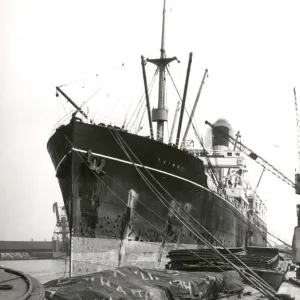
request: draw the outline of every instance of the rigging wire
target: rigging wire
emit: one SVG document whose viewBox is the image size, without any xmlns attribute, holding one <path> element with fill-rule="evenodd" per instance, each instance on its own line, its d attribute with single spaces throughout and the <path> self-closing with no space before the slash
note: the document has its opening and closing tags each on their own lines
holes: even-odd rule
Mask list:
<svg viewBox="0 0 300 300">
<path fill-rule="evenodd" d="M 75 84 L 77 83 L 86 81 L 92 78 L 94 78 L 94 76 L 90 76 L 83 79 L 78 79 L 74 81 L 70 82 L 66 84 L 61 85 L 59 86 L 60 88 Z M 95 75 L 98 76 L 98 74 Z"/>
<path fill-rule="evenodd" d="M 248 218 L 244 216 L 244 218 L 245 218 L 249 221 L 247 222 L 242 218 L 242 217 L 238 215 L 238 217 L 241 221 L 247 225 L 250 225 L 247 223 L 250 222 L 252 222 L 248 219 L 247 219 Z M 251 229 L 257 233 L 261 234 L 262 236 L 262 232 L 260 230 L 258 231 L 257 231 L 255 226 L 252 228 Z M 237 208 L 235 208 L 227 207 L 226 210 L 230 210 L 232 213 L 236 213 L 232 210 Z M 97 139 L 99 138 L 95 139 L 95 142 L 97 142 Z M 263 237 L 264 238 L 265 238 L 264 234 Z M 193 207 L 192 209 L 194 210 Z"/>
<path fill-rule="evenodd" d="M 167 204 L 167 209 L 168 207 L 170 211 L 173 211 L 173 215 L 179 220 L 181 224 L 183 224 L 187 229 L 207 246 L 216 252 L 214 248 L 209 244 L 205 238 L 198 234 L 193 227 L 189 226 L 186 222 L 185 224 L 185 220 L 179 213 L 180 218 L 176 215 L 177 211 L 173 209 L 175 208 L 169 207 Z M 264 283 L 255 282 L 255 280 L 249 280 L 256 288 L 266 295 L 268 295 L 268 289 L 270 289 L 270 287 L 266 286 L 263 287 L 263 291 L 260 285 L 263 284 L 264 286 Z M 233 266 L 236 270 L 243 278 L 247 280 L 247 278 L 245 277 L 243 272 L 224 257 L 220 256 L 226 261 Z M 151 183 L 148 181 L 148 185 L 150 184 L 149 188 L 153 191 L 153 187 L 151 187 Z M 141 171 L 137 169 L 133 161 L 132 162 L 132 163 L 138 171 L 142 172 Z M 141 172 L 140 174 L 145 180 L 145 177 Z M 161 202 L 161 198 L 156 194 L 158 197 Z M 165 206 L 166 206 L 166 203 L 162 202 Z M 160 194 L 158 191 L 156 193 Z M 147 180 L 146 178 L 146 182 L 147 184 Z M 272 289 L 271 292 L 273 292 Z M 142 216 L 141 217 L 144 219 Z"/>
<path fill-rule="evenodd" d="M 158 67 L 156 70 L 157 72 L 155 72 L 149 85 L 149 97 L 150 97 L 152 92 L 155 81 L 158 71 Z M 134 126 L 139 116 L 141 110 L 144 103 L 144 100 L 143 103 L 141 105 L 135 120 L 132 125 L 131 129 L 131 131 Z M 143 96 L 143 100 L 145 96 L 145 95 L 144 93 Z M 145 107 L 146 109 L 146 106 Z"/>
<path fill-rule="evenodd" d="M 139 110 L 133 123 L 132 122 L 131 130 L 132 130 L 140 114 L 140 112 L 144 104 L 144 100 L 143 103 L 142 102 Z M 150 84 L 149 85 L 150 89 L 149 87 L 149 96 L 151 96 L 152 90 L 155 82 L 156 74 L 152 79 Z M 145 111 L 144 109 L 144 111 L 141 121 L 141 123 L 144 116 Z M 137 127 L 137 132 L 139 131 L 139 127 Z M 145 104 L 145 109 L 146 109 L 147 106 Z M 145 95 L 144 93 L 144 95 L 143 98 Z"/>
<path fill-rule="evenodd" d="M 251 280 L 247 280 L 247 276 L 245 278 L 243 272 L 241 272 L 243 278 L 246 279 L 246 281 L 250 281 L 250 283 L 263 293 L 265 295 L 268 297 L 273 298 L 273 295 L 269 293 L 268 292 L 268 288 L 267 286 L 267 290 L 261 289 L 259 285 L 259 287 L 257 287 L 257 282 L 254 280 L 253 280 L 255 283 L 254 284 Z M 215 265 L 209 261 L 195 253 L 191 250 L 180 244 L 180 246 L 207 262 L 212 265 L 225 272 L 227 272 L 217 265 Z M 135 209 L 135 213 L 139 216 L 149 224 L 153 227 L 155 228 L 168 238 L 170 237 L 165 234 L 165 233 L 161 231 L 157 228 L 150 222 L 147 219 L 143 218 Z M 126 207 L 127 205 L 124 200 L 121 199 L 113 190 L 108 187 L 107 187 Z M 86 164 L 86 163 L 81 155 L 77 152 L 76 152 L 83 162 Z M 102 182 L 103 182 L 99 176 L 95 173 L 93 172 L 94 175 Z M 229 272 L 228 276 L 229 275 L 239 280 L 241 279 L 237 278 L 231 274 Z M 272 294 L 273 293 L 275 292 L 271 290 Z M 73 144 L 69 141 L 71 144 L 71 145 Z M 171 210 L 173 210 L 174 211 L 172 207 Z"/>
<path fill-rule="evenodd" d="M 109 118 L 117 106 L 118 102 L 119 104 L 120 99 L 120 97 L 115 104 L 114 106 L 109 113 L 103 120 L 104 123 L 105 121 L 105 120 Z"/>
<path fill-rule="evenodd" d="M 140 106 L 138 112 L 134 121 L 131 126 L 130 132 L 131 131 L 132 131 L 135 124 L 136 123 L 139 116 L 139 115 L 144 103 L 144 101 L 143 101 Z"/>
<path fill-rule="evenodd" d="M 61 101 L 63 108 L 65 112 L 65 115 L 67 115 L 67 111 L 66 110 L 63 102 L 65 101 Z M 58 94 L 59 96 L 60 98 L 60 94 Z"/>
<path fill-rule="evenodd" d="M 144 108 L 144 109 L 140 122 L 137 128 L 136 134 L 138 134 L 139 131 L 142 130 L 141 124 L 143 120 L 146 109 L 146 105 Z"/>
<path fill-rule="evenodd" d="M 104 85 L 101 85 L 90 97 L 79 106 L 80 108 L 81 110 L 82 108 L 82 107 L 88 103 L 98 92 L 102 89 Z"/>
<path fill-rule="evenodd" d="M 158 215 L 152 210 L 147 206 L 141 202 L 139 200 L 139 204 L 140 203 L 146 207 L 149 210 L 153 213 L 157 215 L 160 218 L 165 221 L 163 218 Z M 83 156 L 76 152 L 77 154 L 83 162 L 87 165 L 87 164 L 84 160 Z M 93 171 L 93 173 L 101 182 L 105 184 L 101 178 L 95 173 Z M 72 147 L 74 147 L 69 139 L 66 137 L 67 141 L 68 140 Z M 156 230 L 161 231 L 151 223 L 150 223 Z M 120 199 L 122 203 L 126 206 L 128 205 L 121 199 Z M 119 198 L 117 194 L 115 194 L 109 187 L 107 188 L 111 190 L 112 194 L 113 193 Z M 96 215 L 98 214 L 93 214 L 85 212 L 88 214 L 92 215 Z M 123 188 L 123 187 L 118 184 L 124 190 L 128 192 L 128 191 Z M 140 217 L 144 219 L 142 216 L 137 213 Z M 150 222 L 145 219 L 148 223 Z M 177 229 L 179 231 L 176 227 L 173 229 Z M 108 176 L 110 179 L 111 177 Z M 80 230 L 75 230 L 77 231 L 79 231 Z M 170 209 L 173 210 L 173 209 L 174 208 Z M 193 242 L 195 241 L 193 240 L 192 240 Z M 107 176 L 107 174 L 105 175 Z M 116 182 L 115 180 L 114 182 Z M 74 230 L 76 229 L 72 229 Z"/>
<path fill-rule="evenodd" d="M 196 132 L 194 125 L 193 126 L 193 127 Z M 182 217 L 180 214 L 178 215 L 181 217 Z M 128 149 L 131 150 L 130 148 Z M 133 161 L 132 163 L 134 164 Z M 199 137 L 198 136 L 198 138 L 199 138 Z M 123 142 L 124 142 L 124 141 L 123 140 Z M 126 142 L 125 143 L 126 145 Z M 128 148 L 128 145 L 127 146 Z M 126 150 L 126 149 L 125 148 L 125 150 Z M 131 152 L 132 152 L 133 151 L 131 151 Z M 147 172 L 147 169 L 146 170 Z M 149 173 L 149 172 L 148 171 L 148 173 Z M 141 172 L 141 174 L 142 174 L 142 173 Z M 151 176 L 151 173 L 150 174 Z M 143 176 L 144 176 L 144 175 L 143 174 Z M 153 176 L 152 175 L 152 177 L 153 177 Z M 145 178 L 146 178 L 146 177 L 145 176 Z M 149 181 L 148 180 L 148 182 L 149 182 Z M 176 200 L 175 199 L 175 201 L 176 201 Z M 182 208 L 181 207 L 181 209 L 182 209 Z"/>
<path fill-rule="evenodd" d="M 156 73 L 154 80 L 153 79 L 149 85 L 149 99 L 152 93 L 155 82 L 156 76 L 157 75 Z M 145 105 L 141 120 L 140 121 L 139 126 L 137 128 L 136 134 L 138 134 L 138 133 L 141 129 L 141 124 L 143 120 L 145 112 L 146 112 L 147 105 Z"/>
<path fill-rule="evenodd" d="M 123 127 L 127 128 L 128 127 L 131 122 L 131 121 L 137 110 L 139 106 L 139 104 L 140 106 L 143 99 L 144 101 L 145 93 L 143 93 L 138 104 L 135 109 L 132 115 L 131 116 L 131 117 L 127 123 L 128 124 Z M 158 73 L 158 67 L 157 67 L 152 78 L 150 83 L 149 86 L 154 84 L 154 81 Z"/>
<path fill-rule="evenodd" d="M 178 206 L 184 212 L 194 221 L 210 236 L 221 246 L 230 254 L 235 258 L 239 260 L 240 263 L 249 271 L 255 276 L 258 277 L 256 274 L 241 261 L 230 251 L 221 243 L 196 220 L 195 218 L 182 208 L 182 206 L 177 202 L 175 198 L 173 198 L 173 199 Z M 179 219 L 180 222 L 188 229 L 192 230 L 188 223 L 184 224 L 185 219 L 179 213 L 175 211 L 177 213 L 178 213 L 181 218 L 181 220 Z M 149 171 L 145 168 L 144 168 L 150 175 L 159 185 L 166 193 L 172 197 L 161 185 Z M 143 165 L 135 155 L 123 139 L 123 141 L 123 142 L 128 148 L 136 159 Z M 119 139 L 122 139 L 122 138 L 116 130 L 115 131 L 116 135 L 118 135 Z M 135 164 L 131 159 L 128 155 L 128 157 L 132 163 L 135 167 L 138 170 Z M 212 245 L 207 244 L 213 248 L 210 248 L 214 251 L 215 250 Z M 222 258 L 222 254 L 218 251 L 215 252 L 218 253 Z M 231 265 L 231 262 L 226 259 L 225 260 Z M 201 235 L 197 235 L 198 238 L 201 239 Z M 266 283 L 262 281 L 265 286 L 267 284 Z M 163 200 L 167 201 L 166 199 Z M 176 218 L 178 218 L 177 215 Z M 261 279 L 262 278 L 258 279 L 261 280 Z"/>
<path fill-rule="evenodd" d="M 249 224 L 253 224 L 248 222 L 252 222 L 245 216 L 242 216 L 238 215 L 237 216 L 245 225 L 249 226 Z M 258 228 L 255 225 L 251 227 L 251 231 L 252 230 L 257 233 L 263 236 L 263 238 L 266 238 Z M 237 213 L 233 210 L 238 208 L 233 207 L 232 209 L 230 206 L 227 206 L 226 209 L 232 213 L 236 214 Z M 97 142 L 98 138 L 98 136 L 92 144 L 91 147 Z M 196 212 L 193 207 L 192 210 Z M 243 220 L 246 219 L 247 221 Z M 74 181 L 76 179 L 75 177 Z M 216 205 L 218 206 L 219 205 L 215 204 Z M 67 136 L 66 138 L 68 139 Z M 78 169 L 78 166 L 77 167 Z"/>
<path fill-rule="evenodd" d="M 212 174 L 212 178 L 214 182 L 218 189 L 221 188 L 221 190 L 226 196 L 226 192 L 225 190 L 222 186 L 222 183 L 218 180 L 218 176 L 217 176 L 213 167 L 211 163 L 209 158 L 206 156 L 204 157 L 206 158 L 208 165 L 209 169 Z M 198 132 L 198 131 L 194 124 L 193 119 L 192 122 L 192 126 L 195 133 L 196 137 L 198 140 L 204 151 L 206 151 L 204 145 L 204 143 Z M 180 101 L 182 102 L 181 96 L 171 74 L 170 73 L 168 67 L 166 68 L 169 75 L 177 93 Z M 188 116 L 189 118 L 190 116 L 187 109 L 185 106 L 185 111 Z M 179 144 L 179 141 L 178 142 Z"/>
<path fill-rule="evenodd" d="M 157 182 L 157 181 L 149 171 L 147 169 L 147 171 L 150 175 L 150 176 L 154 178 L 154 179 L 162 189 L 165 190 L 166 193 L 173 199 L 174 199 L 173 196 L 168 193 L 159 182 Z M 248 225 L 248 222 L 246 222 L 241 218 L 239 216 L 239 218 L 244 224 Z M 136 158 L 138 161 L 138 159 L 132 151 L 133 150 L 130 150 Z M 229 208 L 232 213 L 235 213 L 230 207 Z M 256 232 L 261 234 L 261 232 L 256 230 L 255 230 Z M 191 209 L 195 211 L 195 213 L 197 213 L 193 208 Z M 252 229 L 256 228 L 255 225 Z M 218 195 L 219 198 L 220 196 L 221 195 L 216 194 L 217 195 Z M 250 222 L 251 222 L 248 218 L 247 220 Z M 226 199 L 223 200 L 227 201 Z"/>
</svg>

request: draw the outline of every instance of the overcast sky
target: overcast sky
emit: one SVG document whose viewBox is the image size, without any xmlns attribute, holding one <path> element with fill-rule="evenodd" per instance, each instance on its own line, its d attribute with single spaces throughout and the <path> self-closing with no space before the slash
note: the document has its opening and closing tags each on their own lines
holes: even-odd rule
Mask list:
<svg viewBox="0 0 300 300">
<path fill-rule="evenodd" d="M 59 1 L 1 0 L 0 5 L 0 66 L 0 126 L 1 148 L 0 163 L 2 168 L 0 186 L 0 240 L 50 240 L 55 226 L 55 216 L 52 210 L 52 204 L 57 201 L 62 206 L 62 198 L 52 163 L 46 149 L 46 145 L 53 127 L 69 108 L 64 99 L 55 97 L 55 86 L 89 78 L 83 82 L 70 85 L 65 89 L 78 104 L 87 99 L 98 87 L 103 86 L 102 90 L 89 102 L 91 112 L 98 113 L 102 119 L 109 120 L 115 115 L 122 121 L 127 113 L 134 109 L 143 90 L 140 55 L 151 58 L 159 56 L 161 30 L 162 0 Z M 167 4 L 166 27 L 166 56 L 177 56 L 182 63 L 172 62 L 170 69 L 182 95 L 189 52 L 194 52 L 188 95 L 190 108 L 195 98 L 205 69 L 209 69 L 209 77 L 204 85 L 196 115 L 197 124 L 203 135 L 207 129 L 204 124 L 205 119 L 212 122 L 221 117 L 229 120 L 235 130 L 240 130 L 243 142 L 274 165 L 293 180 L 297 166 L 296 129 L 293 90 L 294 85 L 300 97 L 300 66 L 299 19 L 300 5 L 298 1 L 227 1 L 169 0 Z M 298 199 L 291 187 L 266 172 L 259 187 L 259 192 L 268 202 L 268 226 L 290 241 L 296 224 L 296 206 Z M 168 102 L 170 121 L 168 125 L 170 131 L 177 100 L 171 86 L 168 90 Z M 261 168 L 248 160 L 249 178 L 255 187 L 260 175 Z M 151 106 L 157 106 L 157 94 L 152 93 Z M 154 67 L 148 66 L 148 81 L 152 76 Z"/>
</svg>

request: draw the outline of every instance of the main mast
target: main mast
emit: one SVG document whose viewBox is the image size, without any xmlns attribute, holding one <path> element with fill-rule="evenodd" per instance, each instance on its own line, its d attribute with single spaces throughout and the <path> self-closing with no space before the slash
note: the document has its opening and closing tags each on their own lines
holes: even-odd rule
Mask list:
<svg viewBox="0 0 300 300">
<path fill-rule="evenodd" d="M 164 122 L 168 120 L 168 111 L 165 106 L 166 82 L 166 66 L 171 62 L 176 59 L 176 57 L 170 58 L 166 58 L 165 47 L 165 10 L 166 0 L 164 0 L 163 11 L 162 29 L 161 46 L 160 52 L 161 52 L 159 59 L 148 59 L 146 60 L 156 65 L 159 69 L 159 81 L 158 102 L 158 106 L 152 110 L 152 121 L 157 123 L 157 140 L 163 142 L 164 136 Z"/>
</svg>

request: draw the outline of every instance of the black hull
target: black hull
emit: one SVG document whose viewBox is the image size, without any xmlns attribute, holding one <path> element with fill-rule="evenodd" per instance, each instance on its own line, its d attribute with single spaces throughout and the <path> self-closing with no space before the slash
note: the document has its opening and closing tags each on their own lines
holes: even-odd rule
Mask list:
<svg viewBox="0 0 300 300">
<path fill-rule="evenodd" d="M 130 230 L 126 238 L 133 241 L 162 243 L 162 241 L 170 243 L 194 244 L 198 243 L 188 231 L 172 216 L 145 182 L 126 154 L 121 148 L 116 137 L 114 129 L 95 125 L 86 124 L 73 120 L 71 123 L 58 129 L 50 139 L 47 146 L 58 177 L 70 223 L 74 237 L 123 240 L 126 221 Z M 250 228 L 254 235 L 248 239 L 249 245 L 266 246 L 266 230 L 265 225 L 255 214 L 250 222 L 246 215 L 230 203 L 209 190 L 206 183 L 207 179 L 202 161 L 192 155 L 168 145 L 143 137 L 127 133 L 119 130 L 119 134 L 137 157 L 133 157 L 132 153 L 127 153 L 136 164 L 142 163 L 155 178 L 157 182 L 151 177 L 143 167 L 137 167 L 150 181 L 165 198 L 172 202 L 172 196 L 182 205 L 188 204 L 191 209 L 190 213 L 212 234 L 221 242 L 228 247 L 241 247 L 245 246 L 247 232 Z M 106 159 L 103 171 L 96 176 L 87 165 L 87 150 L 92 150 L 94 157 Z M 139 195 L 139 201 L 136 202 L 134 210 L 128 211 L 127 205 L 128 193 L 133 188 Z M 203 233 L 210 242 L 215 243 L 207 234 Z M 189 220 L 198 231 L 202 232 L 198 226 Z M 260 230 L 252 223 L 260 222 Z M 158 181 L 164 189 L 159 186 Z"/>
</svg>

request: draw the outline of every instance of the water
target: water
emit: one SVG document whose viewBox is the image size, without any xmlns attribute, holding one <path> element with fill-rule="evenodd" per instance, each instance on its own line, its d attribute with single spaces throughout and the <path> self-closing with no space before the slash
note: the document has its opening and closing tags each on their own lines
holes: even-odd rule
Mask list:
<svg viewBox="0 0 300 300">
<path fill-rule="evenodd" d="M 34 277 L 42 283 L 45 283 L 51 280 L 59 278 L 64 276 L 65 273 L 68 277 L 68 264 L 65 260 L 61 260 L 55 259 L 57 260 L 18 260 L 0 261 L 0 266 L 9 268 L 17 270 L 25 273 Z"/>
</svg>

